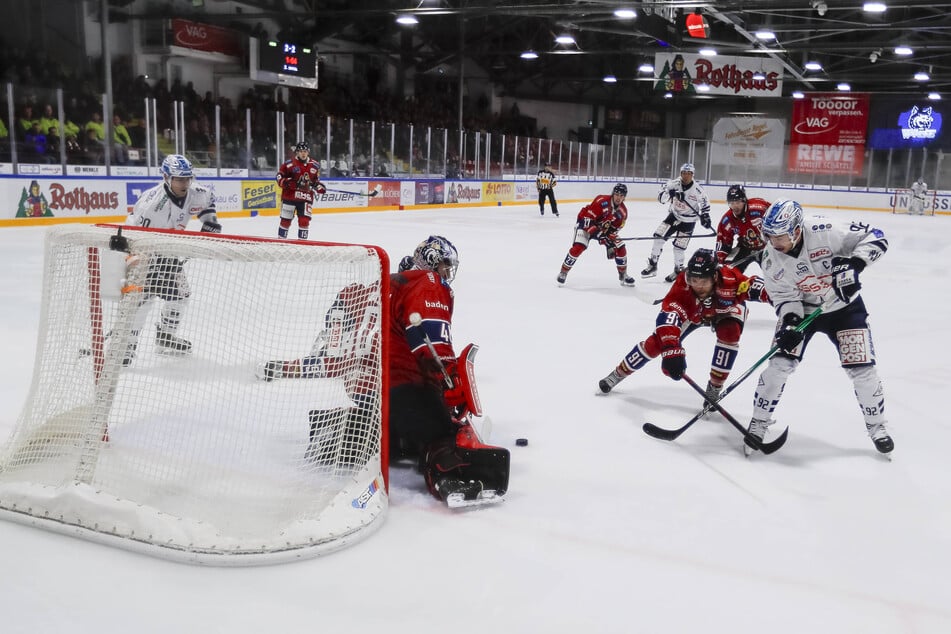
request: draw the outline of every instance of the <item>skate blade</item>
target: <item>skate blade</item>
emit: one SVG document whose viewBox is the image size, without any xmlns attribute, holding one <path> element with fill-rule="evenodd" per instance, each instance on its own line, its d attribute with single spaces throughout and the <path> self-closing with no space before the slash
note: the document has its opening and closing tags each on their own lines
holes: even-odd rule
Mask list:
<svg viewBox="0 0 951 634">
<path fill-rule="evenodd" d="M 467 500 L 463 493 L 453 493 L 448 495 L 445 500 L 448 507 L 454 509 L 493 505 L 504 501 L 504 496 L 498 495 L 495 490 L 484 490 L 480 492 L 476 498 Z"/>
</svg>

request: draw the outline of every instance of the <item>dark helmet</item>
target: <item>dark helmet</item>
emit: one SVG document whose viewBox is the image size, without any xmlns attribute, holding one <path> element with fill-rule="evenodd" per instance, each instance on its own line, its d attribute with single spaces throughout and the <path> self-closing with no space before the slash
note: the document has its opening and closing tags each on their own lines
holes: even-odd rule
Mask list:
<svg viewBox="0 0 951 634">
<path fill-rule="evenodd" d="M 742 185 L 738 184 L 730 185 L 727 195 L 727 202 L 730 202 L 739 200 L 743 201 L 747 201 L 747 197 L 745 189 Z"/>
<path fill-rule="evenodd" d="M 714 251 L 706 248 L 700 248 L 691 257 L 686 267 L 686 274 L 687 278 L 705 278 L 715 279 L 718 266 L 718 261 Z"/>
<path fill-rule="evenodd" d="M 302 151 L 310 152 L 310 148 L 308 144 L 303 141 L 299 141 L 294 147 L 294 153 Z"/>
<path fill-rule="evenodd" d="M 628 192 L 627 186 L 622 183 L 617 183 L 613 189 L 612 194 L 620 194 L 626 196 Z"/>
</svg>

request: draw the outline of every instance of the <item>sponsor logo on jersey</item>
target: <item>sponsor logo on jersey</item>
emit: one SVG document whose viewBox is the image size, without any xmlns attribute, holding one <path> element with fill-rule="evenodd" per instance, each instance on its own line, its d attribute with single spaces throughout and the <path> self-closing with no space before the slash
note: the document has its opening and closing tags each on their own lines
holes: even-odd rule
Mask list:
<svg viewBox="0 0 951 634">
<path fill-rule="evenodd" d="M 829 257 L 832 255 L 832 251 L 828 247 L 824 247 L 809 253 L 809 260 L 816 260 L 825 257 Z"/>
<path fill-rule="evenodd" d="M 425 305 L 426 308 L 431 308 L 440 309 L 449 312 L 449 307 L 438 300 L 433 302 L 426 300 Z"/>
<path fill-rule="evenodd" d="M 872 362 L 872 349 L 868 329 L 849 329 L 838 331 L 836 334 L 838 341 L 840 358 L 842 365 L 865 364 Z"/>
<path fill-rule="evenodd" d="M 802 275 L 806 275 L 809 271 L 808 266 L 803 262 L 797 262 L 796 268 L 797 274 Z"/>
</svg>

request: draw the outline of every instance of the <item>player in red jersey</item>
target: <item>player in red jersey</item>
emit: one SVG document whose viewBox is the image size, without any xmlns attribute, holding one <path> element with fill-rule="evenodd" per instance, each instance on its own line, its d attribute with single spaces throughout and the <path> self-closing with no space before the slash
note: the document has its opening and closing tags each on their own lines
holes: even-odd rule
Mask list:
<svg viewBox="0 0 951 634">
<path fill-rule="evenodd" d="M 682 339 L 702 325 L 711 325 L 717 336 L 706 392 L 709 399 L 716 400 L 737 356 L 740 338 L 747 312 L 745 301 L 769 302 L 762 279 L 758 277 L 749 278 L 730 265 L 719 265 L 715 253 L 709 249 L 698 249 L 691 257 L 685 270 L 680 272 L 663 300 L 653 333 L 634 347 L 610 374 L 598 383 L 602 393 L 609 393 L 618 383 L 657 356 L 662 356 L 662 371 L 671 378 L 680 381 L 686 369 L 685 351 L 682 345 Z"/>
<path fill-rule="evenodd" d="M 730 187 L 726 195 L 729 208 L 724 214 L 717 227 L 716 255 L 720 263 L 730 263 L 743 273 L 752 261 L 760 262 L 766 242 L 762 232 L 762 220 L 771 203 L 761 198 L 748 199 L 743 185 L 736 184 Z M 737 242 L 736 250 L 734 254 L 734 238 Z"/>
<path fill-rule="evenodd" d="M 282 188 L 281 197 L 280 221 L 278 234 L 280 238 L 287 238 L 290 226 L 296 213 L 298 220 L 298 238 L 305 241 L 308 237 L 311 218 L 311 205 L 314 199 L 314 194 L 322 194 L 327 191 L 320 181 L 320 169 L 318 163 L 309 157 L 309 144 L 299 141 L 294 148 L 294 157 L 281 165 L 276 177 L 277 183 Z"/>
<path fill-rule="evenodd" d="M 391 275 L 390 312 L 386 320 L 390 333 L 390 436 L 391 456 L 417 457 L 430 492 L 444 500 L 454 495 L 464 497 L 467 502 L 478 503 L 484 491 L 492 491 L 496 500 L 507 490 L 509 472 L 509 453 L 506 449 L 484 445 L 471 427 L 468 414 L 481 412 L 465 353 L 457 359 L 453 349 L 451 330 L 454 297 L 450 286 L 458 266 L 458 255 L 454 246 L 442 236 L 431 236 L 415 248 L 412 267 Z"/>
<path fill-rule="evenodd" d="M 596 239 L 601 245 L 605 246 L 608 259 L 614 259 L 617 269 L 619 279 L 622 286 L 634 286 L 635 280 L 627 274 L 627 253 L 625 243 L 618 238 L 618 232 L 625 224 L 628 217 L 628 212 L 623 202 L 627 194 L 627 186 L 619 182 L 614 188 L 611 195 L 599 195 L 588 205 L 581 209 L 577 217 L 574 241 L 565 258 L 557 278 L 558 284 L 564 284 L 568 273 L 582 253 L 586 250 L 591 239 Z"/>
</svg>

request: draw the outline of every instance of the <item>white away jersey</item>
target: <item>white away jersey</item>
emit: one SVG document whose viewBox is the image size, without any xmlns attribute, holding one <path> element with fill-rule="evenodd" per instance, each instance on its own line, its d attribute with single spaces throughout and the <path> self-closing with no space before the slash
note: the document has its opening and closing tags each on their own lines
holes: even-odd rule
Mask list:
<svg viewBox="0 0 951 634">
<path fill-rule="evenodd" d="M 928 191 L 927 187 L 927 183 L 923 181 L 915 181 L 910 187 L 912 195 L 919 198 L 923 198 Z"/>
<path fill-rule="evenodd" d="M 679 222 L 697 222 L 701 213 L 710 213 L 710 207 L 709 200 L 702 187 L 695 180 L 685 192 L 680 178 L 674 178 L 663 185 L 658 196 L 658 201 L 662 203 L 669 203 L 669 212 L 674 214 Z M 684 201 L 675 196 L 670 198 L 669 193 L 671 189 L 678 191 L 684 191 Z"/>
<path fill-rule="evenodd" d="M 143 193 L 135 204 L 133 211 L 126 223 L 143 227 L 166 229 L 184 230 L 190 218 L 208 210 L 215 212 L 213 193 L 207 188 L 192 181 L 181 208 L 175 204 L 165 188 L 164 182 L 159 184 Z"/>
<path fill-rule="evenodd" d="M 805 312 L 804 305 L 814 308 L 829 302 L 822 310 L 827 313 L 843 308 L 846 304 L 837 299 L 833 290 L 831 270 L 833 257 L 860 258 L 868 265 L 875 261 L 887 250 L 888 244 L 883 232 L 864 223 L 835 223 L 823 217 L 804 217 L 803 222 L 802 247 L 797 258 L 781 253 L 767 243 L 761 265 L 766 288 L 780 318 L 789 313 L 795 313 L 802 317 Z"/>
</svg>

